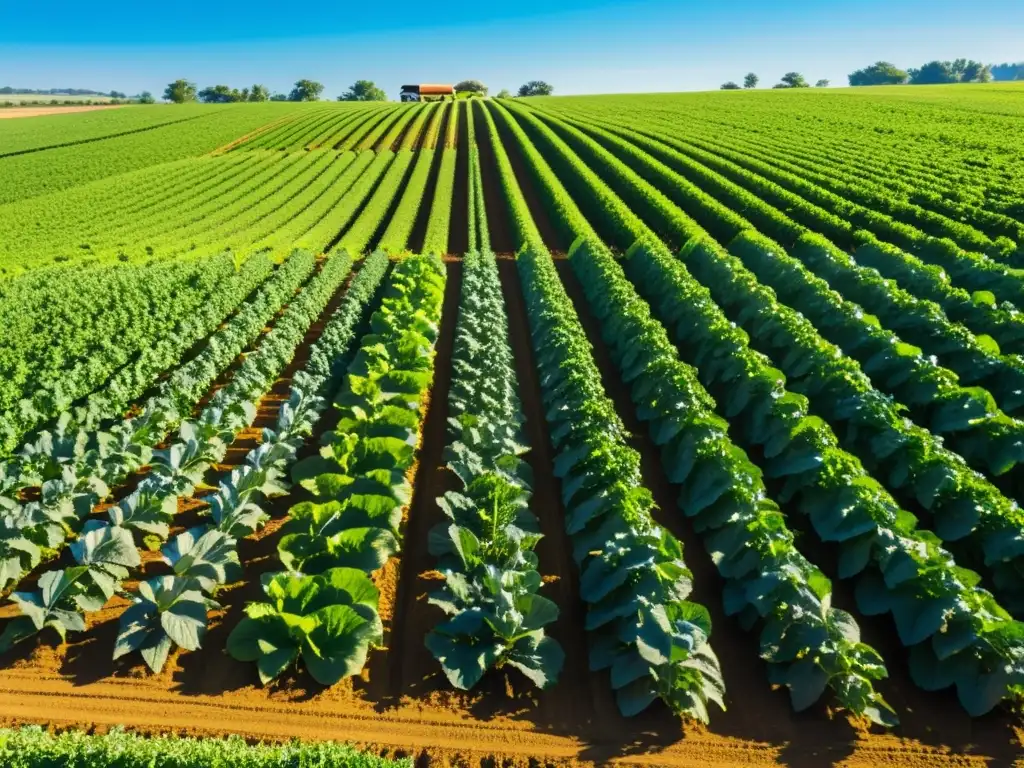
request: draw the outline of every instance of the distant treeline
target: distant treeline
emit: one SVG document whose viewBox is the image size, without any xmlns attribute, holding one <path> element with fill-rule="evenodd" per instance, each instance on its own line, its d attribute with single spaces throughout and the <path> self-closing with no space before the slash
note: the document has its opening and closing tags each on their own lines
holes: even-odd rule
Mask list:
<svg viewBox="0 0 1024 768">
<path fill-rule="evenodd" d="M 995 81 L 1003 81 L 1024 80 L 1024 62 L 1012 64 L 1006 63 L 991 66 L 991 71 Z"/>
<path fill-rule="evenodd" d="M 30 95 L 49 96 L 56 95 L 79 96 L 101 96 L 115 98 L 128 98 L 125 93 L 115 91 L 103 92 L 86 89 L 63 88 L 47 89 L 37 89 L 19 88 L 8 86 L 0 87 L 0 95 Z"/>
<path fill-rule="evenodd" d="M 1024 63 L 1013 64 L 985 65 L 978 61 L 962 58 L 951 61 L 931 61 L 918 68 L 901 69 L 889 62 L 881 61 L 852 73 L 848 77 L 851 86 L 908 84 L 913 85 L 923 85 L 965 83 L 982 83 L 998 81 L 1024 80 Z"/>
</svg>

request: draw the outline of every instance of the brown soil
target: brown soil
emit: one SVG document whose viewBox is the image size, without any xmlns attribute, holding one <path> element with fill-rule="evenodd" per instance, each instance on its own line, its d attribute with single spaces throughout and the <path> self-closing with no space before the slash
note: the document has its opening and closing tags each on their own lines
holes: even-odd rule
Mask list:
<svg viewBox="0 0 1024 768">
<path fill-rule="evenodd" d="M 513 252 L 516 248 L 511 226 L 508 208 L 498 173 L 497 163 L 490 133 L 483 111 L 483 104 L 475 106 L 470 102 L 469 107 L 472 111 L 476 139 L 479 150 L 480 169 L 487 224 L 491 250 L 496 253 Z"/>
<path fill-rule="evenodd" d="M 603 382 L 625 419 L 643 459 L 644 478 L 660 503 L 659 520 L 683 538 L 700 599 L 712 610 L 715 629 L 712 642 L 721 658 L 730 692 L 728 713 L 715 712 L 710 726 L 684 725 L 658 705 L 636 718 L 626 719 L 616 713 L 606 674 L 588 672 L 575 570 L 564 534 L 558 482 L 551 473 L 551 454 L 515 261 L 504 257 L 499 263 L 531 452 L 527 456 L 535 472 L 533 506 L 546 536 L 538 548 L 548 596 L 557 601 L 562 613 L 552 632 L 569 654 L 559 683 L 547 692 L 534 691 L 515 672 L 491 674 L 474 693 L 454 693 L 423 644 L 424 633 L 443 616 L 423 600 L 438 575 L 426 547 L 426 532 L 441 516 L 433 500 L 448 483 L 440 464 L 444 444 L 450 357 L 462 264 L 450 259 L 435 380 L 425 424 L 414 498 L 407 520 L 403 553 L 376 575 L 389 632 L 388 649 L 376 652 L 362 676 L 324 690 L 303 673 L 292 673 L 268 689 L 260 686 L 254 665 L 236 662 L 225 653 L 227 635 L 241 617 L 245 602 L 260 598 L 258 574 L 280 567 L 275 553 L 281 525 L 294 496 L 273 502 L 273 523 L 240 545 L 245 581 L 223 591 L 202 651 L 174 654 L 161 675 L 149 676 L 137 657 L 110 661 L 122 600 L 90 617 L 89 630 L 64 644 L 48 633 L 0 657 L 0 724 L 36 723 L 101 731 L 120 724 L 138 732 L 204 735 L 240 734 L 250 740 L 331 739 L 350 741 L 382 755 L 415 757 L 419 766 L 553 766 L 607 764 L 709 768 L 747 765 L 842 766 L 906 766 L 1013 765 L 1021 756 L 1019 734 L 1004 715 L 970 721 L 947 699 L 918 713 L 919 698 L 898 701 L 904 724 L 894 735 L 859 730 L 821 710 L 794 715 L 784 693 L 770 691 L 753 639 L 721 614 L 720 581 L 700 542 L 673 513 L 675 490 L 662 474 L 655 449 L 645 437 L 588 312 L 582 318 L 596 349 Z M 272 422 L 292 371 L 288 371 L 261 405 L 258 425 Z M 573 300 L 582 308 L 585 303 L 565 261 L 558 263 Z M 297 362 L 319 331 L 318 326 L 306 338 Z M 319 429 L 331 427 L 330 410 Z M 185 506 L 183 522 L 197 509 Z M 160 567 L 155 557 L 146 572 Z"/>
<path fill-rule="evenodd" d="M 554 224 L 533 176 L 527 168 L 522 155 L 522 149 L 503 120 L 496 119 L 495 123 L 500 137 L 510 161 L 515 177 L 530 211 L 545 244 L 548 248 L 567 251 L 573 242 L 561 235 Z"/>
<path fill-rule="evenodd" d="M 89 105 L 85 106 L 48 106 L 42 107 L 34 106 L 18 107 L 20 106 L 0 108 L 0 119 L 19 118 L 92 111 L 119 108 L 124 105 Z"/>
<path fill-rule="evenodd" d="M 463 254 L 469 250 L 469 146 L 466 110 L 468 106 L 460 106 L 456 102 L 452 108 L 457 110 L 453 118 L 457 117 L 458 121 L 456 129 L 457 139 L 457 149 L 449 233 L 448 253 Z"/>
<path fill-rule="evenodd" d="M 427 594 L 437 586 L 436 559 L 426 550 L 430 530 L 445 519 L 435 500 L 446 491 L 457 487 L 457 480 L 444 466 L 443 452 L 447 441 L 448 398 L 452 370 L 444 362 L 451 359 L 457 318 L 462 274 L 462 262 L 449 260 L 445 264 L 447 274 L 439 337 L 436 346 L 434 379 L 428 398 L 417 465 L 414 475 L 414 493 L 405 524 L 400 568 L 396 572 L 397 588 L 392 595 L 382 594 L 382 617 L 387 621 L 385 642 L 388 648 L 386 663 L 375 666 L 383 678 L 377 695 L 380 705 L 394 705 L 404 696 L 420 698 L 446 688 L 445 679 L 422 641 L 428 631 L 445 618 L 444 613 L 427 603 Z"/>
</svg>

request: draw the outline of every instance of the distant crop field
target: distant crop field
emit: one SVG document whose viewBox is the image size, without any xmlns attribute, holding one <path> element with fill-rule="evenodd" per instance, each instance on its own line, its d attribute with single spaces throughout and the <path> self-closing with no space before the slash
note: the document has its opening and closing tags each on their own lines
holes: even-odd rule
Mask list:
<svg viewBox="0 0 1024 768">
<path fill-rule="evenodd" d="M 110 96 L 88 95 L 77 95 L 59 94 L 51 95 L 29 94 L 0 94 L 0 105 L 9 102 L 18 105 L 27 103 L 41 105 L 50 105 L 54 100 L 59 103 L 68 102 L 81 102 L 90 101 L 94 103 L 105 103 L 111 100 Z"/>
<path fill-rule="evenodd" d="M 120 108 L 120 105 L 60 106 L 36 107 L 27 105 L 14 108 L 0 110 L 0 119 L 8 119 L 34 117 L 49 115 L 67 114 Z"/>
<path fill-rule="evenodd" d="M 755 765 L 1010 764 L 1022 753 L 1024 672 L 1024 83 L 389 103 L 238 104 L 143 107 L 0 123 L 0 595 L 0 718 L 5 722 L 265 738 L 343 739 L 423 765 Z"/>
</svg>

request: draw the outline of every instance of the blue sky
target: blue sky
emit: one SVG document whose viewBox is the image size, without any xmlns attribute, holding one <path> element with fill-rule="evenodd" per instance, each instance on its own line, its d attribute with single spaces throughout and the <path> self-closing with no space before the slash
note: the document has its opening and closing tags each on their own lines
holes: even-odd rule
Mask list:
<svg viewBox="0 0 1024 768">
<path fill-rule="evenodd" d="M 373 79 L 394 97 L 403 82 L 452 82 L 467 78 L 481 79 L 495 91 L 538 78 L 552 83 L 559 94 L 712 89 L 751 70 L 759 73 L 764 88 L 792 69 L 813 81 L 823 77 L 843 86 L 848 72 L 882 58 L 907 68 L 935 58 L 975 57 L 987 63 L 1024 60 L 1024 5 L 1017 0 L 990 0 L 981 14 L 960 0 L 864 0 L 842 4 L 796 0 L 774 4 L 744 0 L 727 3 L 685 0 L 533 0 L 478 2 L 463 0 L 366 2 L 183 0 L 171 4 L 113 0 L 97 3 L 0 0 L 0 84 L 33 88 L 70 87 L 161 92 L 165 83 L 182 76 L 202 86 L 223 83 L 238 87 L 258 82 L 283 92 L 298 78 L 308 77 L 326 84 L 325 97 L 334 98 L 356 79 Z"/>
</svg>

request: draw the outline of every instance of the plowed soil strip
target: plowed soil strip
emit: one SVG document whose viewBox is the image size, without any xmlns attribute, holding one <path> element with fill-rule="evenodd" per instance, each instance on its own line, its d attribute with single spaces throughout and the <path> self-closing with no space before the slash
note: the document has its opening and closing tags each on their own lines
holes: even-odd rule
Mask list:
<svg viewBox="0 0 1024 768">
<path fill-rule="evenodd" d="M 453 104 L 453 109 L 457 109 L 457 117 L 459 121 L 457 128 L 457 151 L 449 234 L 448 252 L 455 254 L 464 254 L 468 249 L 469 223 L 468 211 L 469 201 L 469 150 L 468 130 L 466 124 L 468 103 L 461 104 L 457 102 Z"/>
<path fill-rule="evenodd" d="M 560 235 L 551 218 L 541 196 L 533 177 L 526 167 L 522 154 L 522 149 L 504 120 L 495 120 L 499 136 L 505 148 L 517 182 L 527 203 L 529 210 L 546 246 L 552 250 L 567 251 L 573 242 Z"/>
<path fill-rule="evenodd" d="M 595 732 L 621 725 L 607 675 L 590 673 L 586 655 L 585 608 L 578 596 L 578 571 L 571 555 L 571 545 L 566 533 L 560 481 L 553 474 L 553 456 L 522 290 L 514 257 L 499 257 L 498 267 L 509 321 L 510 342 L 513 350 L 520 396 L 526 421 L 526 436 L 531 449 L 526 456 L 533 473 L 533 495 L 530 506 L 538 518 L 543 538 L 536 549 L 546 583 L 541 593 L 557 603 L 561 615 L 549 631 L 566 652 L 566 661 L 557 686 L 539 695 L 538 708 L 551 723 L 561 721 L 563 729 L 579 723 L 592 723 L 598 726 Z"/>
<path fill-rule="evenodd" d="M 491 249 L 497 253 L 514 251 L 516 245 L 513 239 L 506 202 L 498 173 L 497 163 L 488 126 L 482 111 L 485 107 L 481 104 L 472 110 L 476 139 L 479 150 L 481 175 Z M 469 108 L 475 106 L 469 102 Z"/>
<path fill-rule="evenodd" d="M 427 632 L 446 617 L 441 610 L 427 603 L 427 594 L 442 584 L 431 577 L 437 561 L 427 550 L 429 531 L 446 519 L 435 500 L 447 490 L 458 487 L 457 478 L 444 467 L 443 451 L 448 441 L 448 401 L 451 378 L 451 359 L 460 298 L 463 264 L 457 260 L 445 263 L 447 274 L 439 337 L 436 346 L 436 359 L 414 485 L 414 493 L 405 527 L 399 580 L 390 634 L 386 639 L 388 647 L 388 690 L 392 702 L 403 696 L 423 697 L 436 690 L 449 688 L 438 663 L 423 644 Z"/>
<path fill-rule="evenodd" d="M 40 107 L 32 106 L 20 107 L 22 106 L 0 108 L 0 119 L 13 119 L 69 113 L 87 112 L 91 111 L 121 108 L 124 105 L 100 105 L 70 106 L 54 106 Z"/>
</svg>

